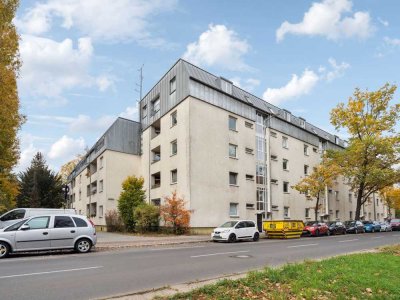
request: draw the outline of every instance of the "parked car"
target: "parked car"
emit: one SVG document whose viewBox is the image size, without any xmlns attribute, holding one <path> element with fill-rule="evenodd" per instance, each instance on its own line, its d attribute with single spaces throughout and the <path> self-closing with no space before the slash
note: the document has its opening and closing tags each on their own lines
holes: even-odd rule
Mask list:
<svg viewBox="0 0 400 300">
<path fill-rule="evenodd" d="M 76 214 L 76 211 L 73 209 L 60 209 L 38 208 L 18 208 L 7 212 L 4 214 L 0 216 L 0 229 L 4 228 L 17 222 L 20 220 L 33 216 L 39 215 L 62 214 Z"/>
<path fill-rule="evenodd" d="M 48 215 L 36 216 L 24 219 L 3 229 L 0 229 L 0 259 L 6 257 L 9 253 L 20 252 L 45 250 L 68 249 L 74 249 L 80 253 L 88 253 L 97 241 L 96 231 L 93 223 L 84 216 L 68 214 L 58 214 L 56 215 Z"/>
<path fill-rule="evenodd" d="M 392 231 L 392 227 L 391 227 L 390 223 L 384 222 L 380 222 L 381 228 L 381 232 L 387 232 Z"/>
<path fill-rule="evenodd" d="M 331 235 L 346 234 L 346 229 L 345 225 L 341 222 L 338 221 L 328 222 L 329 230 L 329 231 Z"/>
<path fill-rule="evenodd" d="M 390 224 L 392 228 L 393 231 L 399 231 L 400 229 L 400 219 L 392 219 L 390 222 Z"/>
<path fill-rule="evenodd" d="M 357 234 L 360 233 L 364 233 L 364 226 L 362 222 L 360 221 L 346 221 L 345 224 L 346 228 L 346 232 L 349 233 L 353 233 Z"/>
<path fill-rule="evenodd" d="M 363 221 L 364 229 L 365 232 L 373 233 L 376 232 L 380 232 L 381 228 L 380 224 L 378 222 L 372 221 Z"/>
<path fill-rule="evenodd" d="M 304 228 L 303 231 L 303 235 L 308 236 L 331 235 L 330 234 L 330 233 L 328 225 L 325 223 L 323 223 L 312 221 L 306 223 Z"/>
<path fill-rule="evenodd" d="M 260 236 L 258 231 L 254 222 L 249 220 L 240 220 L 236 221 L 230 221 L 226 222 L 217 228 L 215 228 L 211 234 L 212 241 L 223 241 L 234 242 L 238 240 L 249 240 L 258 241 Z"/>
</svg>

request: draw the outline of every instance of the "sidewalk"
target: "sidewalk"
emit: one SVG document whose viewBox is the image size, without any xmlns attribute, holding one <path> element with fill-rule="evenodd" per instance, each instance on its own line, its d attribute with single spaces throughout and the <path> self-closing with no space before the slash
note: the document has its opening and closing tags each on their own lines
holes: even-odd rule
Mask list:
<svg viewBox="0 0 400 300">
<path fill-rule="evenodd" d="M 151 246 L 172 245 L 191 243 L 195 243 L 206 242 L 210 241 L 210 235 L 184 235 L 176 236 L 172 235 L 148 236 L 140 236 L 125 234 L 105 232 L 97 232 L 97 239 L 96 250 L 106 250 L 126 248 L 133 247 L 147 247 Z"/>
</svg>

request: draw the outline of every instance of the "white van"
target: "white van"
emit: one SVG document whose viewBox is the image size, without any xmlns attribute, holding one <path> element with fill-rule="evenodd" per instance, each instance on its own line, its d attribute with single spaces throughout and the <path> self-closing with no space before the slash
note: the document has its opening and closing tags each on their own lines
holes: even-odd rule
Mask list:
<svg viewBox="0 0 400 300">
<path fill-rule="evenodd" d="M 10 211 L 0 216 L 0 229 L 13 224 L 22 219 L 27 218 L 33 216 L 40 215 L 67 214 L 76 214 L 76 213 L 75 209 L 60 209 L 40 208 L 18 208 Z"/>
</svg>

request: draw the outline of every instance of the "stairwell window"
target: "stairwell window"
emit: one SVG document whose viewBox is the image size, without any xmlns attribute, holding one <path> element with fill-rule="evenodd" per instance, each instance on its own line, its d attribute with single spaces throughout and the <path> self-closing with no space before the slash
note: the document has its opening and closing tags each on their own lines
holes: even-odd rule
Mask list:
<svg viewBox="0 0 400 300">
<path fill-rule="evenodd" d="M 173 111 L 175 112 L 171 113 L 170 118 L 171 116 L 171 127 L 175 126 L 177 123 L 177 111 Z"/>
<path fill-rule="evenodd" d="M 237 181 L 238 173 L 230 172 L 229 173 L 229 183 L 230 185 L 237 186 Z"/>
<path fill-rule="evenodd" d="M 305 156 L 309 156 L 309 146 L 308 145 L 304 145 L 304 154 Z"/>
<path fill-rule="evenodd" d="M 285 193 L 289 193 L 289 182 L 283 182 L 283 192 Z"/>
<path fill-rule="evenodd" d="M 178 174 L 177 169 L 173 170 L 171 172 L 171 184 L 176 184 L 177 182 L 178 177 L 177 179 Z"/>
<path fill-rule="evenodd" d="M 284 214 L 283 212 L 284 218 L 289 218 L 290 216 L 290 208 L 286 206 L 284 208 Z"/>
<path fill-rule="evenodd" d="M 237 158 L 237 145 L 231 144 L 229 144 L 229 157 L 232 158 Z"/>
<path fill-rule="evenodd" d="M 310 208 L 305 208 L 305 218 L 310 218 Z"/>
<path fill-rule="evenodd" d="M 309 166 L 308 165 L 304 165 L 304 175 L 308 176 L 309 174 Z"/>
<path fill-rule="evenodd" d="M 170 81 L 170 100 L 172 103 L 175 102 L 176 98 L 176 77 L 173 77 Z"/>
<path fill-rule="evenodd" d="M 230 116 L 229 117 L 229 130 L 236 131 L 237 131 L 237 118 Z"/>
<path fill-rule="evenodd" d="M 232 217 L 236 217 L 240 216 L 238 214 L 238 203 L 230 203 L 229 211 L 229 215 Z"/>
<path fill-rule="evenodd" d="M 177 140 L 175 140 L 171 142 L 171 156 L 176 155 L 177 153 Z"/>
<path fill-rule="evenodd" d="M 288 149 L 288 137 L 282 136 L 282 147 L 286 149 Z"/>
<path fill-rule="evenodd" d="M 152 108 L 152 116 L 159 112 L 160 110 L 160 100 L 159 96 L 151 102 Z"/>
<path fill-rule="evenodd" d="M 284 170 L 288 170 L 288 160 L 287 159 L 283 159 L 282 163 L 283 169 Z"/>
</svg>

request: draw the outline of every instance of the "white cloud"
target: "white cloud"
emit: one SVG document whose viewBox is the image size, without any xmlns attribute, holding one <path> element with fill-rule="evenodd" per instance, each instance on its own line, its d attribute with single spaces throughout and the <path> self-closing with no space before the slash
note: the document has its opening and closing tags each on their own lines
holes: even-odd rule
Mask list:
<svg viewBox="0 0 400 300">
<path fill-rule="evenodd" d="M 28 145 L 21 146 L 21 153 L 20 158 L 16 167 L 15 168 L 16 173 L 24 171 L 28 168 L 35 154 L 40 151 L 39 149 L 35 147 L 33 143 L 29 143 Z"/>
<path fill-rule="evenodd" d="M 384 37 L 384 41 L 387 45 L 392 46 L 400 46 L 400 39 L 394 38 Z"/>
<path fill-rule="evenodd" d="M 132 120 L 138 120 L 138 104 L 135 105 L 130 107 L 127 107 L 125 111 L 120 114 L 119 116 L 125 118 Z"/>
<path fill-rule="evenodd" d="M 112 80 L 104 75 L 97 78 L 89 75 L 88 70 L 93 57 L 93 46 L 90 38 L 79 38 L 77 46 L 75 49 L 71 39 L 66 39 L 60 42 L 45 38 L 38 37 L 30 35 L 22 35 L 20 47 L 21 58 L 23 62 L 19 82 L 24 90 L 32 95 L 48 97 L 53 101 L 63 104 L 67 102 L 61 95 L 64 90 L 71 89 L 77 87 L 90 87 L 96 84 L 102 92 L 113 84 Z M 49 99 L 40 100 L 45 104 Z"/>
<path fill-rule="evenodd" d="M 352 1 L 348 0 L 325 0 L 319 3 L 314 3 L 304 15 L 303 20 L 299 23 L 290 23 L 286 21 L 280 26 L 276 32 L 276 37 L 278 42 L 282 41 L 287 33 L 288 34 L 317 36 L 323 36 L 331 40 L 337 40 L 341 38 L 345 38 L 358 37 L 363 39 L 368 37 L 373 33 L 375 29 L 371 22 L 370 14 L 367 12 L 356 11 L 352 16 L 344 16 L 352 12 Z"/>
<path fill-rule="evenodd" d="M 389 22 L 386 20 L 384 20 L 380 18 L 378 18 L 378 20 L 383 26 L 388 27 L 389 26 Z"/>
<path fill-rule="evenodd" d="M 61 27 L 67 29 L 76 28 L 83 34 L 91 37 L 96 40 L 117 41 L 136 40 L 137 42 L 150 45 L 155 44 L 160 44 L 161 39 L 152 37 L 150 32 L 152 28 L 152 17 L 175 9 L 177 5 L 177 0 L 87 0 L 83 1 L 79 0 L 46 0 L 48 1 L 36 3 L 34 7 L 30 9 L 20 18 L 15 20 L 16 25 L 21 31 L 31 34 L 42 34 L 48 32 L 58 19 L 62 20 Z"/>
<path fill-rule="evenodd" d="M 233 84 L 242 89 L 252 92 L 256 87 L 260 85 L 260 80 L 253 78 L 251 78 L 243 79 L 239 77 L 235 77 L 230 79 L 233 83 Z"/>
<path fill-rule="evenodd" d="M 349 68 L 350 66 L 350 64 L 343 62 L 339 64 L 337 63 L 335 59 L 331 58 L 330 57 L 328 61 L 333 70 L 331 71 L 330 71 L 326 74 L 326 78 L 328 82 L 333 80 L 344 75 L 345 70 Z"/>
<path fill-rule="evenodd" d="M 83 138 L 74 139 L 64 135 L 51 146 L 48 156 L 51 159 L 57 159 L 65 161 L 68 161 L 75 157 L 77 154 L 83 152 L 85 147 L 85 142 Z"/>
<path fill-rule="evenodd" d="M 183 55 L 183 58 L 197 65 L 214 66 L 219 66 L 231 70 L 248 70 L 251 68 L 243 62 L 243 56 L 249 51 L 250 47 L 246 40 L 240 39 L 237 33 L 223 25 L 216 25 L 210 24 L 208 30 L 202 33 L 199 37 L 198 41 L 189 44 L 186 51 Z"/>
<path fill-rule="evenodd" d="M 317 83 L 319 79 L 317 74 L 310 70 L 306 69 L 300 77 L 293 73 L 291 80 L 284 86 L 280 88 L 269 88 L 265 91 L 263 95 L 263 99 L 273 104 L 277 105 L 291 98 L 299 97 L 299 96 L 307 94 L 312 90 Z"/>
</svg>

